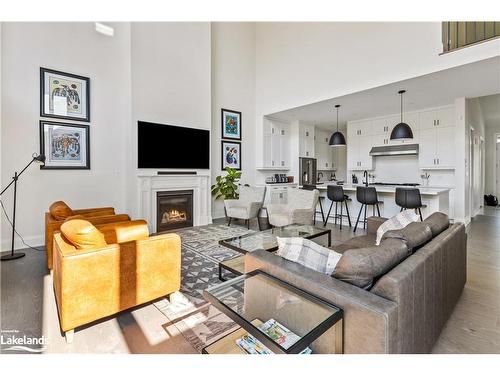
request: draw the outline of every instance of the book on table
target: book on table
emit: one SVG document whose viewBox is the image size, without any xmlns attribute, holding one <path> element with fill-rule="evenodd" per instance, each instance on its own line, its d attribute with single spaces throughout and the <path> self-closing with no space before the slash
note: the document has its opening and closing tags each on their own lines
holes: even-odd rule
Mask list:
<svg viewBox="0 0 500 375">
<path fill-rule="evenodd" d="M 287 349 L 299 340 L 301 336 L 299 336 L 278 322 L 274 319 L 269 319 L 258 328 L 274 341 L 284 348 Z M 236 340 L 236 344 L 246 352 L 250 354 L 273 354 L 270 350 L 258 340 L 249 334 L 246 334 Z M 311 354 L 312 350 L 308 347 L 299 354 Z"/>
</svg>

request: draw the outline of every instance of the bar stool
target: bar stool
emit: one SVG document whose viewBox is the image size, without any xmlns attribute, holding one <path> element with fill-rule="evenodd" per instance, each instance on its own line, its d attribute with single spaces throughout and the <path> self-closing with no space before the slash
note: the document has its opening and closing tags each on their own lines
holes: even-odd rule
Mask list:
<svg viewBox="0 0 500 375">
<path fill-rule="evenodd" d="M 396 188 L 395 200 L 397 205 L 401 207 L 400 213 L 405 209 L 416 209 L 414 211 L 419 213 L 421 221 L 423 221 L 422 213 L 421 212 L 421 208 L 427 207 L 427 205 L 423 205 L 421 201 L 421 195 L 419 189 L 413 188 Z"/>
<path fill-rule="evenodd" d="M 365 230 L 367 221 L 366 218 L 366 207 L 369 205 L 373 206 L 373 216 L 375 216 L 375 206 L 377 209 L 377 213 L 380 218 L 380 214 L 379 205 L 384 202 L 378 200 L 377 190 L 373 187 L 358 186 L 356 190 L 356 194 L 357 200 L 361 205 L 358 215 L 356 224 L 354 228 L 354 232 L 356 231 L 362 211 L 364 206 L 364 214 L 363 227 Z"/>
<path fill-rule="evenodd" d="M 348 196 L 344 194 L 343 186 L 333 185 L 327 185 L 327 196 L 330 201 L 331 199 L 331 204 L 328 213 L 324 222 L 324 226 L 326 226 L 334 203 L 335 203 L 335 207 L 334 224 L 337 225 L 337 219 L 341 220 L 340 221 L 340 229 L 342 229 L 342 225 L 343 217 L 347 216 L 349 224 L 349 227 L 352 227 L 347 202 L 351 200 Z M 347 215 L 343 215 L 343 202 L 345 205 Z M 338 203 L 340 203 L 340 215 L 338 215 Z"/>
<path fill-rule="evenodd" d="M 315 210 L 315 215 L 314 215 L 313 220 L 314 226 L 316 223 L 316 215 L 317 213 L 321 213 L 322 221 L 324 221 L 325 220 L 322 202 L 324 199 L 324 197 L 320 195 L 318 201 L 320 209 L 320 211 Z M 310 190 L 310 191 L 318 189 L 316 185 L 304 184 L 302 187 L 303 190 Z"/>
</svg>

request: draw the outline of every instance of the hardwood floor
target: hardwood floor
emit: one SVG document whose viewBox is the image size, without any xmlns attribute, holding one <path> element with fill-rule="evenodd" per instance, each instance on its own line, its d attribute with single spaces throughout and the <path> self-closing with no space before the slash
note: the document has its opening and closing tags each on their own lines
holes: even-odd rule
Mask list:
<svg viewBox="0 0 500 375">
<path fill-rule="evenodd" d="M 71 345 L 67 345 L 59 330 L 59 325 L 50 277 L 45 270 L 45 253 L 26 248 L 26 257 L 15 261 L 1 263 L 1 316 L 0 329 L 5 330 L 17 330 L 16 336 L 24 335 L 38 337 L 43 333 L 51 340 L 48 352 L 57 353 L 194 353 L 196 352 L 169 320 L 150 304 L 133 309 L 75 331 L 75 340 Z M 460 300 L 434 348 L 433 353 L 500 353 L 500 210 L 485 208 L 483 214 L 476 216 L 468 228 L 468 280 Z M 331 226 L 333 241 L 343 241 L 355 235 L 346 226 L 341 232 L 338 227 Z M 252 221 L 252 229 L 257 230 L 257 223 Z M 364 230 L 358 230 L 356 235 L 364 235 Z"/>
</svg>

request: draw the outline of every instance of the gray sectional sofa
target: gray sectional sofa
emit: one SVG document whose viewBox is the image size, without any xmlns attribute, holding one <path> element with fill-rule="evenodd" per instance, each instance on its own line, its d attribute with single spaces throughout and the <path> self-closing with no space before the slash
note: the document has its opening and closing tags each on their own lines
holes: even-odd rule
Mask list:
<svg viewBox="0 0 500 375">
<path fill-rule="evenodd" d="M 387 232 L 379 247 L 375 246 L 376 230 L 385 219 L 374 217 L 368 219 L 368 234 L 351 239 L 340 245 L 332 247 L 335 251 L 343 253 L 341 260 L 345 258 L 342 271 L 337 272 L 338 264 L 333 276 L 323 274 L 263 250 L 247 253 L 245 260 L 245 272 L 260 269 L 265 272 L 344 309 L 344 353 L 430 353 L 443 327 L 450 316 L 460 296 L 466 281 L 466 235 L 464 224 L 449 224 L 448 217 L 437 212 L 422 223 L 417 223 L 402 230 Z M 343 272 L 350 262 L 357 261 L 368 253 L 384 251 L 400 254 L 402 248 L 408 253 L 390 267 L 380 268 L 384 274 L 377 275 L 368 285 L 362 268 L 367 266 L 367 262 L 357 271 L 346 276 Z M 377 263 L 377 259 L 368 263 Z"/>
</svg>

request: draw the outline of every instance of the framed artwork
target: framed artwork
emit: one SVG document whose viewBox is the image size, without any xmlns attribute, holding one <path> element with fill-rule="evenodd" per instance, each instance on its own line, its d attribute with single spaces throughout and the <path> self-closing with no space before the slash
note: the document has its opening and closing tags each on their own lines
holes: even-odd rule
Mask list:
<svg viewBox="0 0 500 375">
<path fill-rule="evenodd" d="M 89 125 L 84 125 L 52 122 L 40 120 L 40 153 L 46 156 L 45 165 L 40 166 L 41 169 L 90 169 L 90 154 L 89 133 L 90 129 Z"/>
<path fill-rule="evenodd" d="M 90 121 L 90 78 L 76 75 L 48 69 L 44 68 L 40 68 L 40 116 L 88 122 Z"/>
<path fill-rule="evenodd" d="M 241 143 L 237 142 L 231 142 L 222 140 L 221 168 L 223 171 L 227 167 L 229 167 L 237 170 L 241 170 Z"/>
<path fill-rule="evenodd" d="M 241 121 L 242 117 L 241 112 L 225 109 L 221 109 L 222 135 L 222 139 L 242 140 L 241 127 Z"/>
</svg>

